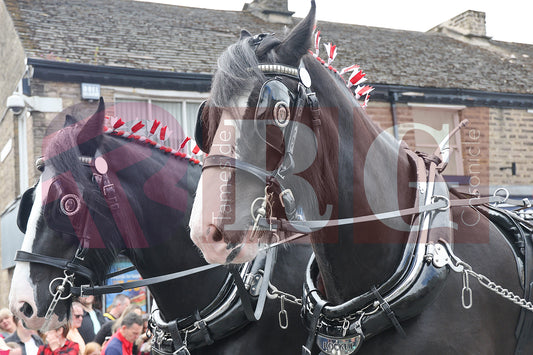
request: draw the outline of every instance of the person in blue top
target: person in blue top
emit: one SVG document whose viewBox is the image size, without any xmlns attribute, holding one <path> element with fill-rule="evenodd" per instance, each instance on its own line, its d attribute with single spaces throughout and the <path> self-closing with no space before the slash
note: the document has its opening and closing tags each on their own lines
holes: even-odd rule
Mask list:
<svg viewBox="0 0 533 355">
<path fill-rule="evenodd" d="M 102 351 L 101 355 L 132 355 L 132 350 L 134 342 L 141 334 L 143 330 L 143 321 L 141 316 L 134 312 L 127 313 L 122 321 L 121 326 L 111 338 Z"/>
</svg>

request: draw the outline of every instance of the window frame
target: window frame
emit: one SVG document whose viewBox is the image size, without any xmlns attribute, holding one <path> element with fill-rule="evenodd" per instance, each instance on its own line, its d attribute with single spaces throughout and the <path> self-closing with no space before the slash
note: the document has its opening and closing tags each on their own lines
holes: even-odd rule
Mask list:
<svg viewBox="0 0 533 355">
<path fill-rule="evenodd" d="M 451 114 L 453 121 L 453 126 L 449 128 L 450 132 L 460 124 L 459 113 L 467 107 L 463 105 L 450 105 L 430 104 L 412 103 L 408 103 L 408 107 L 415 109 L 421 109 L 430 111 L 441 112 L 443 111 Z M 451 137 L 449 144 L 451 156 L 453 153 L 456 163 L 456 170 L 455 174 L 446 174 L 446 170 L 444 171 L 444 175 L 451 175 L 464 176 L 464 164 L 462 152 L 462 141 L 460 132 Z M 428 148 L 436 148 L 436 145 L 424 144 L 417 144 L 415 139 L 415 147 Z M 414 112 L 412 116 L 414 123 Z M 438 141 L 437 145 L 441 143 Z"/>
</svg>

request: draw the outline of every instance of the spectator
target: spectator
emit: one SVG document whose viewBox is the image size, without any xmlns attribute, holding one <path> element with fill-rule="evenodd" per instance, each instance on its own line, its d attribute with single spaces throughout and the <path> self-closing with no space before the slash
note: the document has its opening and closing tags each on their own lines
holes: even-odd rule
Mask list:
<svg viewBox="0 0 533 355">
<path fill-rule="evenodd" d="M 19 345 L 13 342 L 7 343 L 5 341 L 1 336 L 0 339 L 0 355 L 20 355 L 22 354 L 22 350 L 21 350 Z"/>
<path fill-rule="evenodd" d="M 78 329 L 81 327 L 84 311 L 82 305 L 78 302 L 73 302 L 71 306 L 71 320 L 69 330 L 67 335 L 67 339 L 79 344 L 80 355 L 83 355 L 85 350 L 85 342 Z"/>
<path fill-rule="evenodd" d="M 0 337 L 0 355 L 8 355 L 10 351 L 10 349 L 5 342 L 3 337 Z"/>
<path fill-rule="evenodd" d="M 88 342 L 85 347 L 85 351 L 83 355 L 100 355 L 101 351 L 101 345 L 95 342 Z"/>
<path fill-rule="evenodd" d="M 9 355 L 21 355 L 22 353 L 22 349 L 20 345 L 14 342 L 6 342 L 6 343 L 10 350 L 9 353 Z"/>
<path fill-rule="evenodd" d="M 6 342 L 11 342 L 15 343 L 19 345 L 21 349 L 22 355 L 36 355 L 38 350 L 39 346 L 43 345 L 43 341 L 36 333 L 36 332 L 25 328 L 22 321 L 14 317 L 16 324 L 16 331 L 5 339 Z"/>
<path fill-rule="evenodd" d="M 101 345 L 104 345 L 105 340 L 110 338 L 117 330 L 120 326 L 123 318 L 127 314 L 131 312 L 135 312 L 140 315 L 142 315 L 142 310 L 140 306 L 135 304 L 130 304 L 122 313 L 121 317 L 118 317 L 116 321 L 110 321 L 103 324 L 100 330 L 95 337 L 94 341 Z"/>
<path fill-rule="evenodd" d="M 111 338 L 102 351 L 101 355 L 132 355 L 132 350 L 135 340 L 141 335 L 143 328 L 143 321 L 141 316 L 134 312 L 130 312 L 124 316 L 120 327 L 117 331 Z"/>
<path fill-rule="evenodd" d="M 79 301 L 82 305 L 84 310 L 84 314 L 81 326 L 78 330 L 85 342 L 86 343 L 93 341 L 101 326 L 105 321 L 105 319 L 100 311 L 94 308 L 93 310 L 94 296 L 90 295 L 90 296 L 79 297 Z"/>
<path fill-rule="evenodd" d="M 112 321 L 114 321 L 119 317 L 120 317 L 124 310 L 130 305 L 130 301 L 129 297 L 123 294 L 118 294 L 114 298 L 110 308 L 109 312 L 105 313 L 103 316 Z"/>
<path fill-rule="evenodd" d="M 37 355 L 79 355 L 79 348 L 78 344 L 65 338 L 68 332 L 68 325 L 64 325 L 56 329 L 46 332 L 45 337 L 47 344 L 40 346 Z"/>
<path fill-rule="evenodd" d="M 17 327 L 13 318 L 13 315 L 10 310 L 6 308 L 2 308 L 1 310 L 0 308 L 0 331 L 1 335 L 5 338 L 10 335 L 14 333 L 16 331 Z"/>
</svg>

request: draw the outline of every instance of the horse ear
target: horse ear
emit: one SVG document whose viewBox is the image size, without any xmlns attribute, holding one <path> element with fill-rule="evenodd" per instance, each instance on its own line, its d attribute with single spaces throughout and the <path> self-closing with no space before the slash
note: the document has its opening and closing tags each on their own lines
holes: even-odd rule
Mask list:
<svg viewBox="0 0 533 355">
<path fill-rule="evenodd" d="M 102 140 L 103 129 L 105 117 L 105 106 L 103 98 L 101 96 L 97 110 L 88 120 L 81 130 L 78 136 L 77 141 L 81 154 L 87 156 L 93 157 L 100 145 Z"/>
<path fill-rule="evenodd" d="M 316 5 L 314 0 L 311 0 L 311 9 L 305 18 L 298 23 L 276 50 L 281 61 L 289 65 L 297 66 L 302 56 L 306 54 L 311 47 L 313 42 L 312 37 L 316 22 L 315 18 L 316 12 Z"/>
<path fill-rule="evenodd" d="M 252 37 L 251 33 L 244 29 L 242 29 L 241 32 L 240 36 L 240 40 L 241 40 Z"/>
<path fill-rule="evenodd" d="M 258 46 L 255 51 L 257 57 L 259 61 L 263 61 L 262 60 L 265 54 L 269 52 L 272 48 L 279 46 L 282 42 L 277 38 L 272 35 L 265 35 Z"/>
<path fill-rule="evenodd" d="M 67 114 L 65 118 L 64 128 L 76 123 L 77 123 L 77 120 L 71 115 Z"/>
</svg>

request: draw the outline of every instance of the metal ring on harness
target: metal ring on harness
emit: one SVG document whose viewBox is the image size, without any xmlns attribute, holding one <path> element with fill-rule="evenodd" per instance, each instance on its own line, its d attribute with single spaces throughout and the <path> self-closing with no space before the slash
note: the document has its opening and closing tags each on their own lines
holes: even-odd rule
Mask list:
<svg viewBox="0 0 533 355">
<path fill-rule="evenodd" d="M 505 196 L 503 200 L 504 201 L 498 202 L 496 204 L 496 205 L 500 203 L 505 203 L 508 199 L 510 195 L 509 191 L 505 188 L 501 187 L 497 189 L 496 189 L 493 194 L 494 197 L 500 197 L 497 195 L 499 191 L 503 191 L 505 192 Z"/>
<path fill-rule="evenodd" d="M 60 300 L 65 300 L 71 297 L 72 293 L 67 291 L 66 296 L 61 296 L 61 295 L 65 293 L 65 288 L 64 284 L 68 284 L 72 289 L 73 285 L 73 284 L 70 280 L 71 275 L 65 275 L 65 277 L 59 277 L 52 280 L 49 285 L 49 290 L 50 294 L 54 296 L 59 292 L 60 296 L 58 298 Z M 53 290 L 53 285 L 55 282 L 59 282 L 59 285 L 54 289 Z"/>
<path fill-rule="evenodd" d="M 437 209 L 440 211 L 445 211 L 449 209 L 451 205 L 450 200 L 448 197 L 441 195 L 433 195 L 430 202 L 435 203 L 439 200 L 442 200 L 446 201 L 446 206 Z"/>
</svg>

